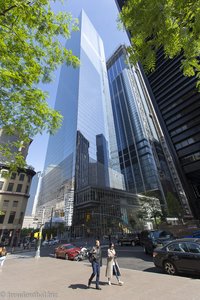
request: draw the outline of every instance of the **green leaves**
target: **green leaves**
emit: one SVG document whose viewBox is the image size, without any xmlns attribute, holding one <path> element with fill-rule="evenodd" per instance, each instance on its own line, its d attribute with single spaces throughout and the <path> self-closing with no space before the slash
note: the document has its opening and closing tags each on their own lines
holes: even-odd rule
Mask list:
<svg viewBox="0 0 200 300">
<path fill-rule="evenodd" d="M 182 69 L 185 76 L 196 76 L 197 80 L 197 86 L 200 91 L 200 64 L 199 60 L 200 54 L 200 0 L 150 0 L 127 0 L 120 15 L 120 19 L 126 29 L 130 31 L 132 45 L 129 49 L 130 57 L 131 61 L 135 64 L 139 59 L 144 67 L 145 71 L 149 72 L 155 69 L 156 56 L 155 55 L 156 51 L 162 46 L 167 58 L 172 58 L 183 51 Z"/>
<path fill-rule="evenodd" d="M 9 129 L 14 127 L 21 141 L 27 142 L 38 133 L 45 131 L 52 133 L 61 125 L 62 117 L 58 112 L 49 107 L 46 100 L 49 95 L 37 87 L 39 82 L 47 83 L 52 80 L 52 75 L 58 66 L 64 63 L 76 67 L 80 64 L 78 58 L 74 56 L 70 49 L 64 48 L 59 40 L 61 36 L 66 39 L 70 38 L 71 31 L 78 29 L 77 24 L 77 20 L 72 18 L 71 14 L 64 12 L 60 12 L 56 15 L 50 8 L 50 1 L 46 0 L 0 0 L 0 128 L 5 128 L 9 134 L 14 131 Z M 8 159 L 12 156 L 9 152 L 9 147 L 3 150 L 4 146 L 1 146 L 1 151 Z M 19 164 L 18 166 L 25 165 L 25 162 L 19 157 L 21 153 L 16 153 L 15 157 Z"/>
<path fill-rule="evenodd" d="M 168 216 L 173 217 L 178 217 L 184 213 L 183 208 L 182 209 L 181 205 L 174 195 L 170 192 L 168 192 L 167 194 L 166 201 L 167 199 L 168 211 Z"/>
</svg>

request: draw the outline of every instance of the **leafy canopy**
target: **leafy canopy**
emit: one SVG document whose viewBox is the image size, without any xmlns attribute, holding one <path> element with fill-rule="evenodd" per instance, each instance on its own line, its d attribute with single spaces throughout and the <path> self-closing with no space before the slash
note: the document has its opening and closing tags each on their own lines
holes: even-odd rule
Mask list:
<svg viewBox="0 0 200 300">
<path fill-rule="evenodd" d="M 139 60 L 143 65 L 146 72 L 155 70 L 156 60 L 156 53 L 159 48 L 163 47 L 166 58 L 173 58 L 183 52 L 182 67 L 184 76 L 196 76 L 197 80 L 197 86 L 200 91 L 200 64 L 199 60 L 200 54 L 200 0 L 127 0 L 120 14 L 120 21 L 130 33 L 132 45 L 129 49 L 131 59 L 134 64 Z"/>
<path fill-rule="evenodd" d="M 184 211 L 176 197 L 170 192 L 168 192 L 166 197 L 168 209 L 168 216 L 171 217 L 179 217 L 183 215 L 184 213 Z"/>
<path fill-rule="evenodd" d="M 139 196 L 140 208 L 137 213 L 137 218 L 145 220 L 145 219 L 149 219 L 149 220 L 153 218 L 156 226 L 157 226 L 157 218 L 159 218 L 163 215 L 162 214 L 161 206 L 159 198 L 150 196 L 149 197 L 148 192 L 146 192 L 145 195 L 141 195 Z"/>
<path fill-rule="evenodd" d="M 61 36 L 66 39 L 70 38 L 70 34 L 73 30 L 77 30 L 77 20 L 73 19 L 70 13 L 60 12 L 56 15 L 51 9 L 49 0 L 0 0 L 0 128 L 3 128 L 9 135 L 16 134 L 19 136 L 19 142 L 14 145 L 18 150 L 21 146 L 29 143 L 29 139 L 33 137 L 38 133 L 45 131 L 52 133 L 61 125 L 62 117 L 59 112 L 49 107 L 46 100 L 49 95 L 38 87 L 39 82 L 48 83 L 52 80 L 53 71 L 61 64 L 65 63 L 74 67 L 78 66 L 79 63 L 78 58 L 73 55 L 71 50 L 65 48 L 59 40 Z M 13 165 L 23 167 L 25 163 L 23 156 L 20 151 L 16 151 L 14 157 L 11 153 L 11 144 L 5 144 L 0 146 L 1 155 L 6 156 L 8 163 L 12 157 Z"/>
<path fill-rule="evenodd" d="M 147 197 L 149 196 L 142 198 L 139 199 L 140 203 L 140 207 L 139 214 L 143 216 L 145 218 L 149 219 L 162 214 L 161 210 L 161 206 L 158 198 L 154 197 Z"/>
</svg>

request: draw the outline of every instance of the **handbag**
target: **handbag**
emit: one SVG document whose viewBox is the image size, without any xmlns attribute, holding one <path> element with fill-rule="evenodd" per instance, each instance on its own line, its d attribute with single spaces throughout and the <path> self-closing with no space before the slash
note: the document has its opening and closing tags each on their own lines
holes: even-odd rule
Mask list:
<svg viewBox="0 0 200 300">
<path fill-rule="evenodd" d="M 94 255 L 92 254 L 94 253 L 89 253 L 88 255 L 88 259 L 91 264 L 95 259 Z"/>
<path fill-rule="evenodd" d="M 113 275 L 117 276 L 121 276 L 121 275 L 118 264 L 115 262 L 115 264 L 113 266 Z"/>
</svg>

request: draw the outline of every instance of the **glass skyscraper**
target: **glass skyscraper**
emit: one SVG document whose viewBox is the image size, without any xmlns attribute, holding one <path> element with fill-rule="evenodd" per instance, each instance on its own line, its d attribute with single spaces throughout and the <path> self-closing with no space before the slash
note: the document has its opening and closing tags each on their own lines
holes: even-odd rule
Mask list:
<svg viewBox="0 0 200 300">
<path fill-rule="evenodd" d="M 200 97 L 196 85 L 196 80 L 195 76 L 189 77 L 184 76 L 181 69 L 181 62 L 183 53 L 171 59 L 166 58 L 162 47 L 156 52 L 156 67 L 154 71 L 148 74 L 145 73 L 141 64 L 139 62 L 139 69 L 148 91 L 154 111 L 153 115 L 156 116 L 156 121 L 154 117 L 154 122 L 159 123 L 159 135 L 162 142 L 162 147 L 165 153 L 170 170 L 171 175 L 173 179 L 178 197 L 184 211 L 185 217 L 191 218 L 193 214 L 198 220 L 200 211 L 200 154 L 199 147 L 200 141 L 199 126 L 200 122 L 198 110 L 200 106 Z M 120 12 L 127 0 L 115 0 Z M 130 32 L 127 32 L 130 40 L 131 38 Z"/>
<path fill-rule="evenodd" d="M 164 158 L 157 134 L 151 119 L 149 116 L 150 112 L 146 103 L 144 94 L 136 71 L 128 62 L 128 57 L 125 46 L 120 46 L 110 58 L 107 63 L 108 74 L 114 119 L 116 131 L 121 170 L 124 176 L 127 190 L 136 193 L 140 193 L 150 191 L 160 194 L 163 204 L 165 204 L 165 195 L 161 181 L 160 175 L 165 176 L 165 185 L 167 181 L 170 184 L 171 179 L 167 164 Z"/>
<path fill-rule="evenodd" d="M 124 180 L 120 170 L 119 159 L 111 104 L 104 51 L 103 44 L 101 39 L 88 18 L 82 10 L 79 20 L 79 24 L 80 30 L 72 34 L 71 40 L 67 41 L 66 47 L 72 49 L 73 53 L 79 57 L 80 61 L 80 67 L 76 69 L 63 65 L 61 71 L 55 107 L 63 116 L 62 126 L 54 136 L 50 136 L 47 151 L 44 171 L 39 198 L 38 207 L 46 206 L 46 213 L 53 206 L 55 210 L 64 209 L 65 221 L 68 226 L 72 226 L 72 221 L 74 205 L 74 193 L 79 191 L 89 186 L 124 189 Z"/>
</svg>

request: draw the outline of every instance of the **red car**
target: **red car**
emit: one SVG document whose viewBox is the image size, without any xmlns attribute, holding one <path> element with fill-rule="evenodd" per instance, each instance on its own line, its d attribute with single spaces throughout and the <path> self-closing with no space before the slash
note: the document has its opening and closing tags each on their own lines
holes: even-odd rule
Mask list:
<svg viewBox="0 0 200 300">
<path fill-rule="evenodd" d="M 65 258 L 67 260 L 74 260 L 75 256 L 80 252 L 81 248 L 76 246 L 72 244 L 65 244 L 61 245 L 59 247 L 55 248 L 54 254 L 55 258 Z"/>
</svg>

